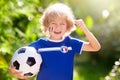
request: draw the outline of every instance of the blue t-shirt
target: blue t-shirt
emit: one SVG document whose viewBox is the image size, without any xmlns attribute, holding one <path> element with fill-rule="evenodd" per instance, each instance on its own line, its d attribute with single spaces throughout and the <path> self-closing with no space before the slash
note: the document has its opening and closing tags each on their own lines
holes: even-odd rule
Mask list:
<svg viewBox="0 0 120 80">
<path fill-rule="evenodd" d="M 63 40 L 55 42 L 57 41 L 54 41 L 50 40 L 47 38 L 41 38 L 38 40 L 30 44 L 29 46 L 31 46 L 35 47 L 39 54 L 41 54 L 43 62 L 42 62 L 40 70 L 37 76 L 37 80 L 73 80 L 73 73 L 74 59 L 74 55 L 76 54 L 80 54 L 82 50 L 83 41 L 73 38 L 69 36 L 68 36 L 63 39 Z"/>
</svg>

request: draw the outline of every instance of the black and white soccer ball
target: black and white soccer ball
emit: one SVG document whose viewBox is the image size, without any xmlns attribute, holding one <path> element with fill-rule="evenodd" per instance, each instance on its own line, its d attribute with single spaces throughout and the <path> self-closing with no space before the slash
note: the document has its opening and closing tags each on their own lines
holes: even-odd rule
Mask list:
<svg viewBox="0 0 120 80">
<path fill-rule="evenodd" d="M 13 56 L 11 61 L 13 66 L 15 66 L 16 70 L 16 71 L 21 72 L 21 70 L 23 74 L 21 75 L 32 77 L 37 74 L 40 68 L 41 62 L 42 64 L 42 59 L 40 53 L 39 55 L 34 47 L 24 46 L 26 47 L 22 47 L 18 49 L 17 49 Z"/>
</svg>

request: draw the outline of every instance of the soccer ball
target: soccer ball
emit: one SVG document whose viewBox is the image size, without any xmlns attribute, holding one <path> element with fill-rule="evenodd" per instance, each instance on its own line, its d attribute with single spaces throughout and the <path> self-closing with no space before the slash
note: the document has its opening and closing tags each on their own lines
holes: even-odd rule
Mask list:
<svg viewBox="0 0 120 80">
<path fill-rule="evenodd" d="M 13 56 L 11 61 L 13 66 L 15 66 L 16 70 L 16 71 L 21 72 L 21 70 L 23 74 L 21 75 L 32 77 L 36 75 L 40 69 L 40 64 L 41 66 L 42 60 L 41 55 L 37 53 L 36 49 L 34 47 L 26 46 L 24 47 L 20 47 L 22 48 L 17 49 Z"/>
</svg>

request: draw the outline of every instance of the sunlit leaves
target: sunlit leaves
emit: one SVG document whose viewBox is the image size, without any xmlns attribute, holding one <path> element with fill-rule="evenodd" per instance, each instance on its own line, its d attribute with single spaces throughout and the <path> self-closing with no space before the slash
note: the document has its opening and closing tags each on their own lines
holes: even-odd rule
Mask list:
<svg viewBox="0 0 120 80">
<path fill-rule="evenodd" d="M 77 26 L 76 28 L 76 32 L 79 36 L 83 36 L 84 34 L 82 30 L 80 30 Z"/>
<path fill-rule="evenodd" d="M 3 56 L 0 56 L 0 68 L 8 68 L 8 65 L 6 61 Z"/>
<path fill-rule="evenodd" d="M 73 75 L 74 80 L 80 80 L 82 78 L 79 78 L 79 76 L 78 72 L 74 69 L 74 77 Z"/>
<path fill-rule="evenodd" d="M 94 22 L 91 16 L 87 16 L 85 21 L 86 25 L 88 28 L 92 28 L 94 23 Z"/>
</svg>

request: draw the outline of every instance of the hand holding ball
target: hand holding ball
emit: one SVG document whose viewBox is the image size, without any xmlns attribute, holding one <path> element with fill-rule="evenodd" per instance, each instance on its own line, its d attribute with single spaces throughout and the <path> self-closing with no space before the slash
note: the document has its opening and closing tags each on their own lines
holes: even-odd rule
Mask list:
<svg viewBox="0 0 120 80">
<path fill-rule="evenodd" d="M 22 72 L 23 74 L 22 75 L 31 77 L 35 75 L 39 72 L 40 66 L 42 62 L 42 60 L 41 55 L 37 53 L 36 49 L 33 47 L 25 46 L 27 47 L 22 47 L 17 50 L 16 51 L 13 56 L 11 62 L 13 67 L 14 66 L 15 67 L 17 72 Z"/>
</svg>

